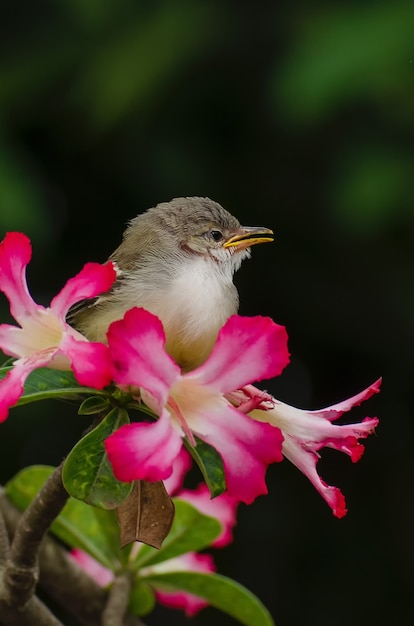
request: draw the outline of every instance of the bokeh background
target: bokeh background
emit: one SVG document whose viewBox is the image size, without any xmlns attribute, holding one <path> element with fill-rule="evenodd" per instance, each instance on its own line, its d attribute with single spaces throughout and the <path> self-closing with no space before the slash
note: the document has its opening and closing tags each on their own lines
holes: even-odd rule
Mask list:
<svg viewBox="0 0 414 626">
<path fill-rule="evenodd" d="M 413 288 L 414 44 L 414 4 L 411 0 L 377 1 L 291 0 L 287 2 L 244 2 L 228 0 L 36 0 L 0 2 L 0 231 L 22 230 L 30 236 L 35 250 L 28 274 L 33 297 L 45 304 L 87 260 L 104 261 L 119 241 L 126 222 L 140 211 L 177 196 L 202 195 L 214 198 L 246 224 L 271 226 L 276 232 L 276 244 L 257 247 L 237 275 L 242 314 L 266 314 L 288 327 L 292 362 L 281 377 L 267 385 L 280 399 L 304 408 L 318 408 L 352 395 L 383 375 L 383 392 L 352 413 L 352 420 L 377 415 L 382 419 L 376 435 L 367 440 L 366 453 L 357 466 L 335 451 L 324 452 L 319 468 L 326 481 L 343 488 L 350 513 L 338 521 L 304 476 L 286 461 L 268 470 L 269 495 L 240 508 L 234 544 L 216 554 L 219 571 L 245 584 L 264 601 L 279 626 L 358 626 L 412 623 L 413 573 L 412 499 L 414 292 Z M 59 463 L 86 425 L 71 406 L 55 402 L 14 410 L 0 432 L 0 478 L 4 482 L 20 468 L 33 463 Z M 158 610 L 146 620 L 149 626 L 190 624 L 180 613 Z M 194 619 L 193 624 L 225 626 L 235 622 L 209 608 Z M 2 298 L 1 319 L 8 320 L 8 306 Z"/>
</svg>

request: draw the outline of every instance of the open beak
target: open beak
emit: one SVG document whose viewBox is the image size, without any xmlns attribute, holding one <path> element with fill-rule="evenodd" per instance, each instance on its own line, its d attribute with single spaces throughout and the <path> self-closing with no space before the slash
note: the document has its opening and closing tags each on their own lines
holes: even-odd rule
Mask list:
<svg viewBox="0 0 414 626">
<path fill-rule="evenodd" d="M 233 247 L 238 250 L 242 250 L 256 244 L 268 242 L 272 242 L 274 239 L 274 235 L 272 230 L 262 227 L 246 227 L 242 226 L 238 232 L 227 240 L 223 245 L 224 248 Z"/>
</svg>

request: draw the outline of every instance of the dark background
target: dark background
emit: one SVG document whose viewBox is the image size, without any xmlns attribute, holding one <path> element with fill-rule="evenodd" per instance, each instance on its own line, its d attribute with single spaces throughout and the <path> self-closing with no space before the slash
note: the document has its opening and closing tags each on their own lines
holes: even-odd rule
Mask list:
<svg viewBox="0 0 414 626">
<path fill-rule="evenodd" d="M 264 601 L 279 626 L 358 626 L 412 623 L 413 501 L 411 493 L 413 429 L 412 359 L 414 327 L 413 255 L 414 75 L 414 4 L 411 0 L 388 2 L 318 0 L 279 2 L 91 0 L 18 1 L 0 3 L 0 231 L 22 230 L 31 237 L 34 253 L 28 274 L 33 297 L 45 304 L 87 260 L 104 261 L 119 241 L 126 222 L 138 212 L 176 196 L 205 195 L 215 199 L 247 225 L 265 225 L 276 230 L 276 244 L 257 247 L 237 275 L 242 314 L 266 314 L 288 327 L 292 362 L 283 375 L 267 387 L 281 399 L 302 408 L 318 408 L 352 395 L 383 375 L 383 392 L 352 413 L 352 420 L 378 415 L 381 421 L 376 435 L 368 439 L 366 454 L 355 467 L 341 454 L 328 450 L 319 465 L 323 478 L 343 489 L 350 510 L 346 518 L 338 521 L 305 477 L 286 461 L 268 469 L 269 495 L 240 508 L 234 544 L 216 554 L 219 571 L 245 584 Z M 0 479 L 5 482 L 18 469 L 32 463 L 59 463 L 86 425 L 71 406 L 54 402 L 13 410 L 0 435 Z M 149 626 L 190 624 L 180 613 L 158 610 L 146 620 Z M 235 623 L 220 613 L 208 608 L 193 621 L 199 625 Z M 2 318 L 8 319 L 7 305 L 2 298 Z"/>
</svg>

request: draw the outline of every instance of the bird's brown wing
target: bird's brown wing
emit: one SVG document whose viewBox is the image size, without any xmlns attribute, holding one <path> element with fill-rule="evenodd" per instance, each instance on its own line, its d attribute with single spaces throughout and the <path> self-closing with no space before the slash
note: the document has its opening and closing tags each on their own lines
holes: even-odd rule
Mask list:
<svg viewBox="0 0 414 626">
<path fill-rule="evenodd" d="M 104 308 L 106 303 L 111 301 L 113 295 L 122 285 L 125 276 L 131 270 L 135 268 L 139 262 L 139 254 L 137 253 L 129 258 L 124 256 L 121 269 L 117 260 L 117 255 L 118 249 L 107 259 L 114 262 L 117 270 L 117 277 L 111 288 L 106 292 L 96 297 L 85 299 L 75 304 L 70 308 L 66 317 L 66 321 L 72 326 L 83 332 L 82 330 L 83 324 L 89 317 L 94 315 L 98 306 Z"/>
</svg>

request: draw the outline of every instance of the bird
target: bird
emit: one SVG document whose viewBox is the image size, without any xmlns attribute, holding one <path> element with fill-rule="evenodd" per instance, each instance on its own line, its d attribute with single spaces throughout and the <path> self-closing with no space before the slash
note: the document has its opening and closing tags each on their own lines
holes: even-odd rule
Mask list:
<svg viewBox="0 0 414 626">
<path fill-rule="evenodd" d="M 69 321 L 90 341 L 106 342 L 106 333 L 111 322 L 122 318 L 126 311 L 134 307 L 142 307 L 158 317 L 162 322 L 166 338 L 165 349 L 184 372 L 192 370 L 204 362 L 211 352 L 221 328 L 229 317 L 238 312 L 239 298 L 233 279 L 243 260 L 250 257 L 250 246 L 274 240 L 273 230 L 263 227 L 245 227 L 218 203 L 206 197 L 176 197 L 168 202 L 162 202 L 133 218 L 128 223 L 119 246 L 108 258 L 115 266 L 117 277 L 111 289 L 91 301 L 84 301 L 80 307 L 70 312 Z"/>
</svg>

